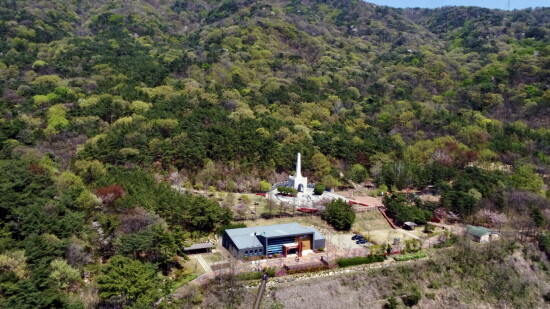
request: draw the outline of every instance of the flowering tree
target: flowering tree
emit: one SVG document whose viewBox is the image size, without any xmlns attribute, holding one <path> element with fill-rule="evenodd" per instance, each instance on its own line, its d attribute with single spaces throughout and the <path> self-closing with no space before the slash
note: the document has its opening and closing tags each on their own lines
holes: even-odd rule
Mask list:
<svg viewBox="0 0 550 309">
<path fill-rule="evenodd" d="M 484 222 L 492 226 L 499 226 L 499 227 L 508 222 L 508 219 L 505 214 L 500 213 L 490 210 L 486 209 L 482 209 L 484 210 L 479 211 L 477 215 L 478 218 Z"/>
</svg>

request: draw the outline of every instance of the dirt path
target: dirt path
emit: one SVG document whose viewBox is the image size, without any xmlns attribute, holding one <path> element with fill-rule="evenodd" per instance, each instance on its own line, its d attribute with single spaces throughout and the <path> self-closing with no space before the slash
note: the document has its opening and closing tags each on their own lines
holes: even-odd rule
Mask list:
<svg viewBox="0 0 550 309">
<path fill-rule="evenodd" d="M 449 230 L 453 233 L 458 235 L 462 235 L 465 234 L 466 229 L 464 226 L 454 225 L 445 224 L 441 223 L 431 222 L 429 223 L 431 224 L 438 227 Z"/>
<path fill-rule="evenodd" d="M 266 285 L 268 281 L 266 277 L 263 281 L 262 279 L 261 282 L 260 287 L 257 294 L 256 299 L 254 306 L 254 309 L 259 309 L 260 307 L 261 301 L 265 293 Z"/>
</svg>

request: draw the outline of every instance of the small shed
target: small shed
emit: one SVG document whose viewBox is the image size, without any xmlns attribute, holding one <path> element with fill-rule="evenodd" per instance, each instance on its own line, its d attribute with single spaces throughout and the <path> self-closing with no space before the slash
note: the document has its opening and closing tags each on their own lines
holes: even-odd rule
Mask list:
<svg viewBox="0 0 550 309">
<path fill-rule="evenodd" d="M 500 237 L 500 233 L 496 232 L 484 227 L 468 225 L 466 226 L 467 230 L 467 234 L 471 237 L 476 241 L 482 243 L 498 240 Z"/>
<path fill-rule="evenodd" d="M 196 243 L 198 244 L 194 244 L 189 247 L 184 247 L 184 251 L 187 255 L 188 254 L 207 253 L 212 251 L 213 245 L 210 243 Z"/>
<path fill-rule="evenodd" d="M 416 223 L 412 222 L 407 221 L 409 222 L 404 222 L 404 227 L 409 230 L 414 230 L 417 225 Z"/>
<path fill-rule="evenodd" d="M 364 186 L 368 189 L 372 189 L 376 188 L 376 184 L 373 181 L 369 180 L 365 182 Z"/>
</svg>

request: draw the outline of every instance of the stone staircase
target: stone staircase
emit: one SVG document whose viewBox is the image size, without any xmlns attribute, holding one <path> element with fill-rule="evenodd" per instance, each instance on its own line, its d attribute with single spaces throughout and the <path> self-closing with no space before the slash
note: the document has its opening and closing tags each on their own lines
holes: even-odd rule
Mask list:
<svg viewBox="0 0 550 309">
<path fill-rule="evenodd" d="M 197 260 L 201 266 L 205 271 L 207 273 L 211 272 L 212 270 L 208 263 L 205 260 L 202 255 L 198 254 L 200 255 L 195 255 L 195 256 Z"/>
</svg>

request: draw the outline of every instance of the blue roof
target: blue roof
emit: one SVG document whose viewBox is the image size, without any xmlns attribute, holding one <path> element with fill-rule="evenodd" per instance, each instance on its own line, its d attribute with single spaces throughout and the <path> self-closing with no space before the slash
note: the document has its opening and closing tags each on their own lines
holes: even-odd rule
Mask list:
<svg viewBox="0 0 550 309">
<path fill-rule="evenodd" d="M 314 233 L 314 240 L 325 238 L 313 228 L 304 227 L 296 223 L 289 223 L 287 224 L 283 224 L 263 226 L 232 229 L 226 230 L 227 235 L 232 239 L 236 247 L 240 249 L 262 247 L 261 243 L 255 235 L 260 235 L 269 238 L 285 236 L 289 236 Z"/>
</svg>

